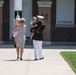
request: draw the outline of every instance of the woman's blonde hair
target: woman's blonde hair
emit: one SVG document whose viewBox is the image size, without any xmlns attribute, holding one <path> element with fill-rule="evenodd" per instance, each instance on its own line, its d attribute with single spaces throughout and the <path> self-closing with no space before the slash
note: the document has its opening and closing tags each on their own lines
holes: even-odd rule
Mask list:
<svg viewBox="0 0 76 75">
<path fill-rule="evenodd" d="M 30 23 L 32 25 L 37 18 L 35 17 L 33 17 Z"/>
<path fill-rule="evenodd" d="M 26 21 L 25 18 L 21 18 L 20 21 L 20 23 L 24 23 Z"/>
</svg>

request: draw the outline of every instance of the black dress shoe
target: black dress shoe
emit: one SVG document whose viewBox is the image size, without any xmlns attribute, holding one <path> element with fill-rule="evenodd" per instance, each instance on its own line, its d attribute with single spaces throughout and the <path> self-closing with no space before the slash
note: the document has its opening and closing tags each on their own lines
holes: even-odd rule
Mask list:
<svg viewBox="0 0 76 75">
<path fill-rule="evenodd" d="M 41 60 L 45 58 L 43 57 L 41 58 L 39 59 Z"/>
<path fill-rule="evenodd" d="M 37 60 L 39 59 L 35 59 L 33 60 Z"/>
</svg>

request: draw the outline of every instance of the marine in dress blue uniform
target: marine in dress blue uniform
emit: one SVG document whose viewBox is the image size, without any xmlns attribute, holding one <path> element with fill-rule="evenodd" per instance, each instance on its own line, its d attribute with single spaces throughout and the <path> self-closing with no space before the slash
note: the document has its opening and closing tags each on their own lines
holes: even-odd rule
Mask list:
<svg viewBox="0 0 76 75">
<path fill-rule="evenodd" d="M 37 25 L 39 26 L 35 27 L 33 39 L 34 51 L 34 56 L 35 60 L 41 59 L 40 60 L 44 58 L 42 54 L 42 48 L 43 38 L 43 34 L 42 33 L 45 28 L 45 26 L 42 22 L 44 17 L 42 16 L 38 16 L 37 15 L 38 19 Z"/>
</svg>

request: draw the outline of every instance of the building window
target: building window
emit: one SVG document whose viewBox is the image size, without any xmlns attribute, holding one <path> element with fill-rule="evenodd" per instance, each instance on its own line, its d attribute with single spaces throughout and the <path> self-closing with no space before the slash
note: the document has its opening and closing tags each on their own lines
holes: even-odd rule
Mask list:
<svg viewBox="0 0 76 75">
<path fill-rule="evenodd" d="M 56 10 L 56 27 L 75 27 L 74 22 L 74 4 L 75 0 L 57 0 L 57 1 L 56 5 L 57 3 Z"/>
</svg>

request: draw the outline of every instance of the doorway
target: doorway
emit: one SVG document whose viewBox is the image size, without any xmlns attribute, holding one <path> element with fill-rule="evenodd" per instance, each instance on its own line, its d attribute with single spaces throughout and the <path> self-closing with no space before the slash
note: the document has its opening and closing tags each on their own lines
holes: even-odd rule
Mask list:
<svg viewBox="0 0 76 75">
<path fill-rule="evenodd" d="M 22 0 L 22 17 L 26 19 L 26 22 L 25 23 L 27 27 L 26 37 L 30 37 L 31 33 L 30 32 L 31 24 L 30 26 L 30 21 L 32 17 L 32 0 Z M 13 34 L 12 33 L 13 28 L 14 24 L 14 0 L 10 0 L 10 39 L 11 39 Z"/>
</svg>

